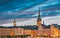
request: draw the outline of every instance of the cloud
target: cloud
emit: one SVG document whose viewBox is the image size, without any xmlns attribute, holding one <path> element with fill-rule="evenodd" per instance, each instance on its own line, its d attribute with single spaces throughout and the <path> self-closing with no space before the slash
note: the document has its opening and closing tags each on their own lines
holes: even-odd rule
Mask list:
<svg viewBox="0 0 60 38">
<path fill-rule="evenodd" d="M 17 23 L 16 24 L 17 24 L 17 26 L 21 26 L 21 25 L 24 26 L 24 25 L 36 25 L 37 24 L 37 18 L 26 19 L 25 17 L 24 19 L 18 19 L 16 20 Z M 43 24 L 43 20 L 44 20 L 44 22 L 46 25 L 49 25 L 49 24 L 59 24 L 60 25 L 60 21 L 59 21 L 60 20 L 60 16 L 46 17 L 40 19 L 42 19 L 42 24 Z M 8 22 L 9 23 L 1 24 L 1 26 L 13 26 L 13 21 L 11 22 L 10 23 Z M 24 21 L 21 21 L 21 20 L 24 20 Z M 25 19 L 25 20 L 24 19 Z"/>
</svg>

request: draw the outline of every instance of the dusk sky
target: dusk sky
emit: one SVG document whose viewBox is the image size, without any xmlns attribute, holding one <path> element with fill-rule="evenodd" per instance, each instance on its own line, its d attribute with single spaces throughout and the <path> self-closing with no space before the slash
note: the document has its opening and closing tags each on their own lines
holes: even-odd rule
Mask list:
<svg viewBox="0 0 60 38">
<path fill-rule="evenodd" d="M 42 20 L 46 21 L 45 22 L 45 24 L 50 24 L 55 23 L 59 24 L 60 22 L 60 0 L 0 0 L 0 25 L 5 26 L 3 25 L 8 25 L 8 27 L 11 22 L 11 26 L 13 21 L 14 20 L 11 20 L 15 18 L 17 22 L 17 25 L 27 25 L 28 24 L 29 25 L 34 24 L 32 25 L 36 24 L 36 20 L 39 7 L 40 7 L 41 15 Z"/>
</svg>

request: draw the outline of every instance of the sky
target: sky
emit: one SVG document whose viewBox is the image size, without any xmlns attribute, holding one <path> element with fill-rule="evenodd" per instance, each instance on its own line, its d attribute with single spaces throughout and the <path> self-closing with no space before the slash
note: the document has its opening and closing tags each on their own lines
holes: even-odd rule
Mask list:
<svg viewBox="0 0 60 38">
<path fill-rule="evenodd" d="M 60 22 L 60 0 L 0 0 L 0 25 L 3 26 L 9 26 L 14 25 L 12 23 L 14 18 L 15 19 L 16 19 L 18 27 L 20 25 L 35 25 L 36 24 L 37 16 L 39 14 L 37 14 L 40 7 L 40 11 L 42 20 L 43 22 L 43 19 L 46 25 L 54 23 L 54 24 L 58 23 L 56 24 L 60 24 L 59 20 Z"/>
</svg>

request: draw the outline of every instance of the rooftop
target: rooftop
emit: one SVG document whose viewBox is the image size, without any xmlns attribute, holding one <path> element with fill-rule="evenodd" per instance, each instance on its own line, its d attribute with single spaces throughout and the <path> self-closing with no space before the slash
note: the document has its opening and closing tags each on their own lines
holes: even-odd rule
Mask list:
<svg viewBox="0 0 60 38">
<path fill-rule="evenodd" d="M 38 30 L 38 26 L 36 25 L 30 26 L 32 25 L 29 25 L 25 26 L 12 26 L 8 27 L 0 26 L 0 28 L 22 28 L 28 30 Z M 50 29 L 50 26 L 52 25 L 48 25 L 42 24 L 43 29 Z M 60 29 L 60 25 L 56 24 L 53 24 L 54 27 Z"/>
</svg>

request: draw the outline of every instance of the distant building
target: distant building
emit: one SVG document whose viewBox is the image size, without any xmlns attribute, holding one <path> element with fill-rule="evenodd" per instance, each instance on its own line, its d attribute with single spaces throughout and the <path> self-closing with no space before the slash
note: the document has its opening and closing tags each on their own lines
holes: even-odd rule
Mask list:
<svg viewBox="0 0 60 38">
<path fill-rule="evenodd" d="M 16 26 L 16 20 L 14 19 L 13 25 L 15 26 L 9 27 L 4 27 L 0 26 L 0 38 L 60 38 L 60 26 L 56 25 L 57 24 L 53 24 L 46 26 L 43 21 L 43 25 L 42 22 L 40 14 L 40 8 L 39 8 L 37 21 L 37 25 L 31 26 Z"/>
</svg>

